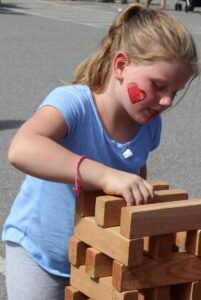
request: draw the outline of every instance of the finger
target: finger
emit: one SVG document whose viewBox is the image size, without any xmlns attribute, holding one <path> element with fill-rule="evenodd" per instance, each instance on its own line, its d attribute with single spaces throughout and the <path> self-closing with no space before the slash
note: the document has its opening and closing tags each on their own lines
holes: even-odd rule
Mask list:
<svg viewBox="0 0 201 300">
<path fill-rule="evenodd" d="M 142 200 L 138 203 L 141 204 L 145 204 L 152 203 L 153 201 L 153 187 L 144 180 L 140 182 L 138 187 L 140 191 L 142 196 Z"/>
<path fill-rule="evenodd" d="M 127 206 L 131 206 L 136 205 L 136 202 L 134 196 L 132 192 L 132 190 L 130 190 L 125 192 L 124 191 L 123 196 L 127 204 Z"/>
<path fill-rule="evenodd" d="M 148 191 L 149 195 L 149 203 L 154 203 L 154 189 L 152 185 L 146 181 L 144 181 L 144 183 Z"/>
<path fill-rule="evenodd" d="M 136 186 L 132 188 L 132 190 L 133 196 L 135 200 L 135 204 L 137 205 L 141 205 L 145 204 L 145 201 L 144 196 L 140 188 L 138 187 L 140 186 Z"/>
</svg>

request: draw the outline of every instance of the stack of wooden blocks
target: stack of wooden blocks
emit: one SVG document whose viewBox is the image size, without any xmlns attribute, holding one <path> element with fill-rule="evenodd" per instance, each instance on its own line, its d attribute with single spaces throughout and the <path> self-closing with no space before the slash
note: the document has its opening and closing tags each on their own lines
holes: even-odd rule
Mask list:
<svg viewBox="0 0 201 300">
<path fill-rule="evenodd" d="M 70 286 L 66 287 L 65 294 L 65 300 L 171 300 L 201 300 L 201 246 L 201 199 L 188 199 L 188 193 L 180 189 L 170 189 L 168 183 L 163 181 L 151 181 L 155 192 L 154 204 L 127 207 L 123 198 L 92 192 L 86 192 L 81 194 L 77 202 L 74 236 L 70 239 L 69 248 L 69 258 L 71 265 L 71 275 Z"/>
</svg>

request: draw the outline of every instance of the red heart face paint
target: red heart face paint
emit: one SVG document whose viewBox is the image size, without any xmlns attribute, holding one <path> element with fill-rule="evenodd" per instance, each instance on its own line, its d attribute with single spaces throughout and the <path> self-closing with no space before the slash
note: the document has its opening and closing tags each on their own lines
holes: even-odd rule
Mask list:
<svg viewBox="0 0 201 300">
<path fill-rule="evenodd" d="M 132 82 L 130 83 L 129 83 L 127 87 L 129 96 L 130 98 L 130 100 L 133 104 L 141 101 L 145 99 L 146 97 L 146 93 L 145 91 L 140 89 L 136 83 Z"/>
</svg>

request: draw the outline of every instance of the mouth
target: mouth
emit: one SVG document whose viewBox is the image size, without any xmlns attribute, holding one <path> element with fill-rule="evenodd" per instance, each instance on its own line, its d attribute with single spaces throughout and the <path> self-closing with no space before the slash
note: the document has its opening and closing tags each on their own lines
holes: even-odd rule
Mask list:
<svg viewBox="0 0 201 300">
<path fill-rule="evenodd" d="M 161 113 L 161 111 L 155 110 L 149 108 L 148 111 L 151 118 L 154 118 Z"/>
</svg>

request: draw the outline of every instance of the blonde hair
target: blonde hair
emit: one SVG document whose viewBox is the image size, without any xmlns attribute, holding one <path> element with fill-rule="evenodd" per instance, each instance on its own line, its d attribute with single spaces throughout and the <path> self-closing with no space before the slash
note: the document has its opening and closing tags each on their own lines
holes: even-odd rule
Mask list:
<svg viewBox="0 0 201 300">
<path fill-rule="evenodd" d="M 75 83 L 88 85 L 93 91 L 102 91 L 107 85 L 110 78 L 112 61 L 116 51 L 121 50 L 126 52 L 131 61 L 135 64 L 155 62 L 161 60 L 172 61 L 179 60 L 189 65 L 192 76 L 196 76 L 199 72 L 198 67 L 198 58 L 195 44 L 191 35 L 181 22 L 173 17 L 161 11 L 149 10 L 145 9 L 141 4 L 131 4 L 126 6 L 124 10 L 117 16 L 109 30 L 107 35 L 103 39 L 98 49 L 88 58 L 79 65 L 75 71 Z"/>
</svg>

